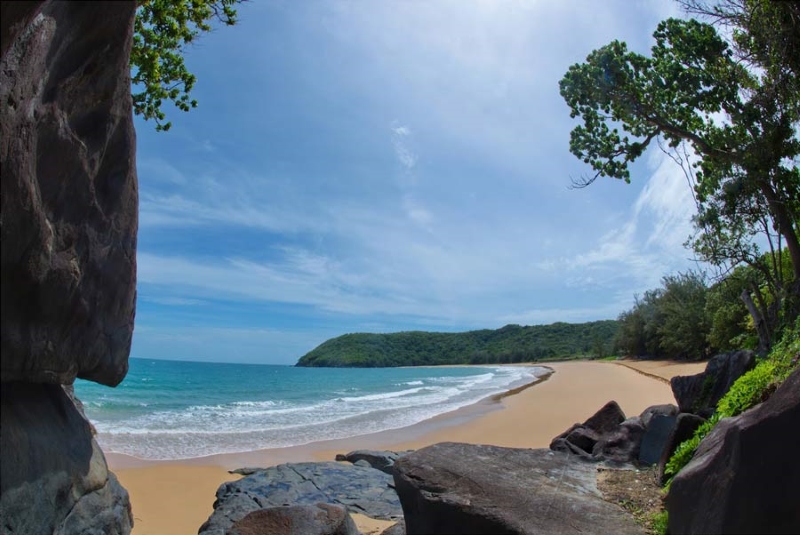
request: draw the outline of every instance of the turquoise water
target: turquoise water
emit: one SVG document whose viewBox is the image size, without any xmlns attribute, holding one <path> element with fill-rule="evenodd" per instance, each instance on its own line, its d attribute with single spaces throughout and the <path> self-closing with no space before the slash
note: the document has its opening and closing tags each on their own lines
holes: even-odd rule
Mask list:
<svg viewBox="0 0 800 535">
<path fill-rule="evenodd" d="M 98 439 L 105 451 L 123 453 L 145 459 L 177 459 L 299 445 L 322 440 L 343 438 L 408 426 L 532 381 L 543 368 L 521 367 L 386 368 L 378 369 L 297 368 L 288 366 L 185 362 L 161 360 L 130 359 L 130 370 L 124 382 L 116 389 L 78 380 L 75 389 L 98 433 Z"/>
</svg>

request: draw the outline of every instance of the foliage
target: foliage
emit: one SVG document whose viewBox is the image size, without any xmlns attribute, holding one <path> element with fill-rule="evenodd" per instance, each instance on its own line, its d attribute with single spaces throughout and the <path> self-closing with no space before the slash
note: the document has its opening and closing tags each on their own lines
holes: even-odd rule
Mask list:
<svg viewBox="0 0 800 535">
<path fill-rule="evenodd" d="M 708 290 L 702 274 L 691 272 L 665 276 L 662 280 L 662 288 L 647 291 L 642 299 L 636 299 L 633 309 L 622 313 L 619 317 L 620 327 L 618 336 L 615 342 L 617 348 L 626 354 L 698 360 L 705 358 L 710 350 L 707 340 L 710 327 L 705 309 Z"/>
<path fill-rule="evenodd" d="M 168 98 L 179 110 L 187 111 L 197 106 L 197 101 L 189 97 L 197 78 L 187 70 L 183 55 L 186 45 L 193 42 L 200 33 L 212 30 L 209 21 L 216 19 L 226 25 L 236 24 L 237 14 L 234 6 L 243 0 L 144 0 L 137 8 L 131 56 L 134 111 L 146 120 L 154 119 L 157 131 L 167 131 L 171 126 L 171 122 L 164 122 L 166 116 L 162 108 L 163 101 Z"/>
<path fill-rule="evenodd" d="M 741 294 L 754 321 L 763 348 L 767 349 L 779 324 L 775 310 L 787 309 L 786 321 L 792 322 L 800 307 L 800 246 L 797 223 L 800 219 L 800 173 L 796 164 L 800 151 L 797 129 L 800 119 L 800 93 L 797 89 L 797 70 L 784 66 L 785 50 L 800 34 L 792 25 L 800 14 L 797 8 L 784 8 L 765 0 L 728 0 L 719 3 L 727 9 L 727 19 L 734 28 L 730 44 L 711 25 L 695 20 L 668 19 L 657 26 L 650 57 L 629 51 L 625 43 L 615 41 L 589 54 L 585 63 L 572 65 L 560 83 L 561 94 L 572 110 L 571 115 L 583 120 L 571 133 L 570 151 L 594 169 L 595 174 L 578 185 L 585 186 L 602 176 L 631 181 L 629 164 L 639 158 L 648 146 L 655 143 L 681 163 L 694 162 L 683 169 L 694 185 L 698 214 L 694 220 L 697 235 L 689 242 L 699 257 L 726 271 L 744 262 L 762 273 L 767 284 Z M 763 263 L 759 243 L 766 242 L 773 257 L 785 247 L 793 268 L 793 284 L 781 277 L 775 263 Z M 766 307 L 757 298 L 766 291 L 772 304 Z M 786 308 L 782 301 L 796 303 Z"/>
<path fill-rule="evenodd" d="M 715 413 L 697 429 L 692 437 L 680 444 L 666 465 L 665 473 L 670 479 L 668 485 L 677 473 L 690 462 L 700 443 L 721 419 L 738 415 L 745 411 L 766 400 L 785 379 L 797 368 L 800 357 L 800 317 L 791 329 L 787 329 L 781 342 L 775 345 L 769 356 L 758 363 L 755 368 L 741 376 L 718 402 Z"/>
<path fill-rule="evenodd" d="M 297 366 L 348 367 L 380 367 L 455 364 L 483 364 L 516 363 L 577 356 L 592 356 L 598 345 L 610 348 L 619 324 L 614 319 L 580 324 L 555 323 L 550 325 L 530 326 L 508 325 L 496 330 L 481 330 L 458 333 L 441 333 L 416 331 L 385 334 L 357 333 L 344 335 L 328 340 L 299 359 Z"/>
<path fill-rule="evenodd" d="M 660 512 L 653 514 L 650 520 L 651 529 L 654 534 L 658 535 L 666 535 L 668 528 L 668 512 L 665 510 L 660 511 Z"/>
</svg>

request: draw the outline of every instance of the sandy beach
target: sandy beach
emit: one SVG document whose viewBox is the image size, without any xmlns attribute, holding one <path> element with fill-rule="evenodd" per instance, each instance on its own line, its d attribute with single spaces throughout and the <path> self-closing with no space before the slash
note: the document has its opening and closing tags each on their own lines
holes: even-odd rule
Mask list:
<svg viewBox="0 0 800 535">
<path fill-rule="evenodd" d="M 333 460 L 335 454 L 363 448 L 396 450 L 415 449 L 439 442 L 450 441 L 528 448 L 547 448 L 552 439 L 574 423 L 584 421 L 609 400 L 616 400 L 627 416 L 637 415 L 650 405 L 675 402 L 667 380 L 672 376 L 696 374 L 704 370 L 706 363 L 680 363 L 661 361 L 586 361 L 547 363 L 554 371 L 547 379 L 535 385 L 497 400 L 488 400 L 407 428 L 340 440 L 325 441 L 298 447 L 213 456 L 180 461 L 150 462 L 116 454 L 106 454 L 109 464 L 131 496 L 136 535 L 175 535 L 195 533 L 212 512 L 215 493 L 220 484 L 239 478 L 226 470 L 244 466 L 270 466 L 286 462 Z M 376 533 L 392 523 L 373 520 L 359 515 L 355 519 L 363 533 Z"/>
</svg>

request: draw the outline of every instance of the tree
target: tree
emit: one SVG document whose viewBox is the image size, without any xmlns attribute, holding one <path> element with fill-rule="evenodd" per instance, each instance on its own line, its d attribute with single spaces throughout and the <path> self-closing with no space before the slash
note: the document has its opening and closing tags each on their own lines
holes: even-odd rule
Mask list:
<svg viewBox="0 0 800 535">
<path fill-rule="evenodd" d="M 572 110 L 571 115 L 584 121 L 571 132 L 570 151 L 592 167 L 596 174 L 577 185 L 584 187 L 603 175 L 630 182 L 630 166 L 654 141 L 669 152 L 687 144 L 696 156 L 691 169 L 699 212 L 694 224 L 700 233 L 692 244 L 699 257 L 719 266 L 733 265 L 762 257 L 754 237 L 764 230 L 777 252 L 785 247 L 792 261 L 795 283 L 788 286 L 774 277 L 775 296 L 797 302 L 800 291 L 800 244 L 797 233 L 800 216 L 800 174 L 796 164 L 800 149 L 797 132 L 800 115 L 800 93 L 786 90 L 793 82 L 784 69 L 759 63 L 760 69 L 749 68 L 711 25 L 694 20 L 667 19 L 657 26 L 651 58 L 628 51 L 626 44 L 617 40 L 589 54 L 585 63 L 571 66 L 560 83 L 560 92 Z M 744 26 L 734 35 L 738 53 L 745 54 L 748 46 L 754 61 L 773 61 L 771 53 L 758 52 L 759 33 L 752 33 Z M 763 0 L 742 0 L 743 4 L 763 5 Z"/>
<path fill-rule="evenodd" d="M 200 33 L 211 31 L 210 20 L 216 19 L 226 25 L 234 25 L 238 18 L 234 6 L 244 0 L 143 0 L 137 10 L 131 54 L 133 97 L 133 110 L 147 120 L 155 120 L 157 132 L 170 130 L 171 122 L 165 122 L 166 116 L 162 108 L 163 100 L 168 99 L 180 110 L 187 111 L 197 106 L 197 101 L 189 97 L 197 78 L 186 69 L 183 56 L 186 45 L 193 42 Z"/>
</svg>

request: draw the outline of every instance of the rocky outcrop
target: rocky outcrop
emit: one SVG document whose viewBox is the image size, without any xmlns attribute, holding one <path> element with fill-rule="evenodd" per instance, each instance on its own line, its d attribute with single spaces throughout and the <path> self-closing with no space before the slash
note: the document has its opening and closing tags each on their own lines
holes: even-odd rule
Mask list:
<svg viewBox="0 0 800 535">
<path fill-rule="evenodd" d="M 691 438 L 695 432 L 706 420 L 694 414 L 686 413 L 682 413 L 677 416 L 673 429 L 666 441 L 664 449 L 658 462 L 656 479 L 660 485 L 666 484 L 667 480 L 665 473 L 666 466 L 672 456 L 681 443 Z"/>
<path fill-rule="evenodd" d="M 68 384 L 78 377 L 116 386 L 126 375 L 133 326 L 135 297 L 135 256 L 138 202 L 135 165 L 135 136 L 132 120 L 129 58 L 135 2 L 47 2 L 16 16 L 17 25 L 3 31 L 3 42 L 11 37 L 0 63 L 0 164 L 2 168 L 2 332 L 0 354 L 2 381 Z"/>
<path fill-rule="evenodd" d="M 132 517 L 127 493 L 108 470 L 103 454 L 93 437 L 91 427 L 59 385 L 36 384 L 13 382 L 3 384 L 0 390 L 0 451 L 2 455 L 0 485 L 0 515 L 3 533 L 36 534 L 122 534 L 130 532 Z"/>
<path fill-rule="evenodd" d="M 736 380 L 745 373 L 753 368 L 756 364 L 754 352 L 747 350 L 717 355 L 708 361 L 705 371 L 692 376 L 677 376 L 672 378 L 670 382 L 680 412 L 696 414 L 704 418 L 708 418 L 713 414 L 720 399 L 725 395 Z"/>
<path fill-rule="evenodd" d="M 0 437 L 0 513 L 3 533 L 94 534 L 129 533 L 132 520 L 128 498 L 107 467 L 89 424 L 62 387 L 81 377 L 108 385 L 116 385 L 125 377 L 133 327 L 135 296 L 135 254 L 137 223 L 137 190 L 129 58 L 136 2 L 52 2 L 2 2 L 0 17 L 0 185 L 2 257 L 0 307 L 0 374 L 2 398 Z"/>
<path fill-rule="evenodd" d="M 641 415 L 627 419 L 616 401 L 610 401 L 582 424 L 575 424 L 553 440 L 550 445 L 551 450 L 574 454 L 586 460 L 603 461 L 620 464 L 637 463 L 648 465 L 658 462 L 674 423 L 677 409 L 674 405 L 660 405 L 648 407 Z"/>
<path fill-rule="evenodd" d="M 797 490 L 800 485 L 800 465 L 795 456 L 800 447 L 800 370 L 796 370 L 767 401 L 735 417 L 721 420 L 700 444 L 691 462 L 680 471 L 673 480 L 666 503 L 669 514 L 669 533 L 800 533 L 800 509 L 798 505 Z"/>
<path fill-rule="evenodd" d="M 596 465 L 582 461 L 575 456 L 545 449 L 532 450 L 454 443 L 440 443 L 416 451 L 398 460 L 395 465 L 394 479 L 403 508 L 406 530 L 408 534 L 433 533 L 460 533 L 464 534 L 505 533 L 525 534 L 604 533 L 629 534 L 642 532 L 632 519 L 619 508 L 603 500 L 596 487 Z"/>
<path fill-rule="evenodd" d="M 281 507 L 271 507 L 252 512 L 232 525 L 226 535 L 299 535 L 359 535 L 358 529 L 344 506 L 340 506 L 323 503 L 318 503 L 314 505 L 305 505 Z"/>
<path fill-rule="evenodd" d="M 393 473 L 393 466 L 397 459 L 404 455 L 408 454 L 411 450 L 401 452 L 397 452 L 382 450 L 354 450 L 345 455 L 340 454 L 336 456 L 336 461 L 346 461 L 355 464 L 360 461 L 364 461 L 371 467 L 382 471 L 390 475 Z"/>
<path fill-rule="evenodd" d="M 364 514 L 373 518 L 390 520 L 402 517 L 402 509 L 390 476 L 377 469 L 333 462 L 283 464 L 257 471 L 242 479 L 221 485 L 216 494 L 213 513 L 200 529 L 202 535 L 223 535 L 234 524 L 252 512 L 271 507 L 293 505 L 313 505 L 320 503 L 344 505 L 349 511 Z"/>
</svg>

